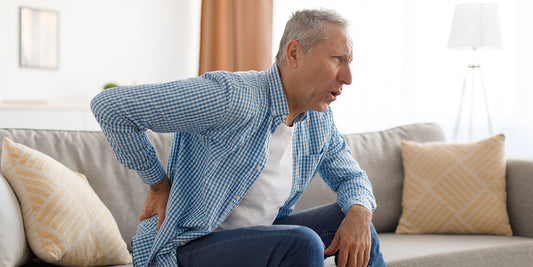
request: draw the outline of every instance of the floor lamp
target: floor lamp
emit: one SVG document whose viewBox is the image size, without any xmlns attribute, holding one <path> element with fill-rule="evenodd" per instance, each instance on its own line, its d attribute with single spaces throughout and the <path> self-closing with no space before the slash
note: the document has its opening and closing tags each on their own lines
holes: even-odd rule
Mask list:
<svg viewBox="0 0 533 267">
<path fill-rule="evenodd" d="M 458 4 L 455 8 L 452 25 L 449 37 L 448 48 L 455 49 L 470 49 L 474 55 L 479 48 L 502 48 L 501 32 L 498 14 L 498 8 L 496 4 L 488 3 L 469 3 L 467 4 Z M 481 93 L 488 124 L 489 134 L 492 135 L 492 126 L 484 83 L 481 73 L 481 68 L 480 64 L 469 64 L 464 76 L 459 109 L 455 126 L 453 140 L 457 141 L 458 134 L 465 106 L 468 105 L 470 117 L 469 120 L 468 139 L 472 142 L 473 124 L 473 117 L 475 80 L 479 80 L 481 87 Z M 470 96 L 470 103 L 464 103 L 469 94 Z M 470 76 L 470 84 L 466 83 Z"/>
</svg>

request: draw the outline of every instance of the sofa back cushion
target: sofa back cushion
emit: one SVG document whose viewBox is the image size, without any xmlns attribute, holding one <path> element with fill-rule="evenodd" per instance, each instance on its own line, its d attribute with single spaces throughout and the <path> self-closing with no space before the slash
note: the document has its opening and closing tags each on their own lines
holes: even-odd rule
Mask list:
<svg viewBox="0 0 533 267">
<path fill-rule="evenodd" d="M 401 140 L 407 140 L 420 142 L 435 141 L 444 141 L 445 137 L 439 125 L 430 123 L 408 125 L 377 132 L 346 134 L 344 136 L 355 160 L 359 163 L 361 168 L 366 171 L 372 184 L 377 203 L 377 208 L 374 213 L 373 223 L 378 232 L 394 232 L 401 214 L 402 191 L 404 178 L 401 154 Z M 336 196 L 320 178 L 315 177 L 297 205 L 295 211 L 299 211 L 310 207 L 336 201 Z"/>
<path fill-rule="evenodd" d="M 135 172 L 127 169 L 119 164 L 101 132 L 45 130 L 0 129 L 0 140 L 7 137 L 18 143 L 23 144 L 50 156 L 74 171 L 84 174 L 91 186 L 113 215 L 123 238 L 131 251 L 130 241 L 135 234 L 139 216 L 143 206 L 148 187 L 143 184 Z M 163 163 L 166 163 L 171 142 L 171 134 L 151 134 L 150 137 Z"/>
<path fill-rule="evenodd" d="M 0 140 L 7 137 L 18 143 L 24 144 L 50 156 L 73 170 L 84 174 L 95 191 L 114 216 L 123 237 L 131 250 L 129 242 L 135 234 L 139 216 L 143 206 L 148 187 L 144 185 L 135 172 L 128 169 L 119 164 L 101 132 L 81 131 L 6 129 L 0 129 Z M 374 214 L 374 225 L 379 232 L 394 232 L 401 214 L 401 195 L 403 184 L 403 171 L 400 145 L 402 140 L 409 140 L 421 142 L 428 141 L 445 141 L 440 125 L 429 123 L 404 126 L 377 132 L 350 134 L 345 135 L 348 145 L 352 151 L 352 155 L 367 173 L 372 183 L 378 206 Z M 296 211 L 336 201 L 336 196 L 319 177 L 313 181 L 296 206 Z M 161 134 L 149 133 L 150 138 L 157 151 L 162 163 L 166 164 L 173 134 Z"/>
</svg>

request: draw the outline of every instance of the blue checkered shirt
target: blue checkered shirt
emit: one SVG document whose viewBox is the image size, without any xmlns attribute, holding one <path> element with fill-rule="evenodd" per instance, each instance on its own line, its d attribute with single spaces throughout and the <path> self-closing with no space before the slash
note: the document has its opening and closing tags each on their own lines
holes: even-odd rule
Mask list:
<svg viewBox="0 0 533 267">
<path fill-rule="evenodd" d="M 177 248 L 216 229 L 237 205 L 257 178 L 266 164 L 270 137 L 277 127 L 286 120 L 289 111 L 278 68 L 275 64 L 266 72 L 210 72 L 199 77 L 160 84 L 118 87 L 106 90 L 94 98 L 91 105 L 94 114 L 119 161 L 128 168 L 136 170 L 144 182 L 150 185 L 159 183 L 166 173 L 171 181 L 171 190 L 165 220 L 160 230 L 157 230 L 157 215 L 140 223 L 136 235 L 132 240 L 134 264 L 138 266 L 177 266 Z M 293 143 L 293 184 L 289 198 L 279 212 L 278 217 L 288 216 L 317 171 L 336 194 L 338 204 L 345 214 L 351 205 L 359 204 L 373 211 L 376 205 L 371 186 L 366 174 L 353 159 L 344 139 L 336 128 L 330 108 L 324 112 L 308 112 L 299 116 L 294 126 Z M 146 134 L 147 129 L 157 132 L 175 132 L 166 172 Z"/>
</svg>

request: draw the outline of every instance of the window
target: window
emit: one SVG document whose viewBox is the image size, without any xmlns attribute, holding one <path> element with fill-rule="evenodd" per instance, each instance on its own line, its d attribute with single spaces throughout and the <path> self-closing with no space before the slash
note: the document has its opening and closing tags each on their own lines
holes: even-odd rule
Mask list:
<svg viewBox="0 0 533 267">
<path fill-rule="evenodd" d="M 350 33 L 354 43 L 354 59 L 352 66 L 353 84 L 345 87 L 342 95 L 332 106 L 338 127 L 343 133 L 371 131 L 417 122 L 437 122 L 443 127 L 447 140 L 451 140 L 458 111 L 464 73 L 468 64 L 479 63 L 482 67 L 494 132 L 506 134 L 507 155 L 532 157 L 533 143 L 527 141 L 533 133 L 533 86 L 533 80 L 528 73 L 533 73 L 532 66 L 528 63 L 533 61 L 533 33 L 526 25 L 533 25 L 533 2 L 525 0 L 490 1 L 498 3 L 504 50 L 484 50 L 474 53 L 446 48 L 455 5 L 461 1 L 387 0 L 370 1 L 330 0 L 283 1 L 274 0 L 273 55 L 277 51 L 285 22 L 295 9 L 323 7 L 334 9 L 351 21 Z M 476 120 L 476 127 L 486 127 L 486 119 Z M 488 133 L 479 138 L 488 137 Z"/>
</svg>

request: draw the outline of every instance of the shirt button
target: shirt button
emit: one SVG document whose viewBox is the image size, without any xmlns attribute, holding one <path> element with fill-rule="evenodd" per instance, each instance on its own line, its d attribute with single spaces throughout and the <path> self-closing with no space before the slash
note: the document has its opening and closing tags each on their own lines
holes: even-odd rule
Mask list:
<svg viewBox="0 0 533 267">
<path fill-rule="evenodd" d="M 257 165 L 255 169 L 258 171 L 261 171 L 261 165 Z"/>
<path fill-rule="evenodd" d="M 286 120 L 288 118 L 287 115 L 283 115 L 280 117 L 284 120 Z"/>
</svg>

